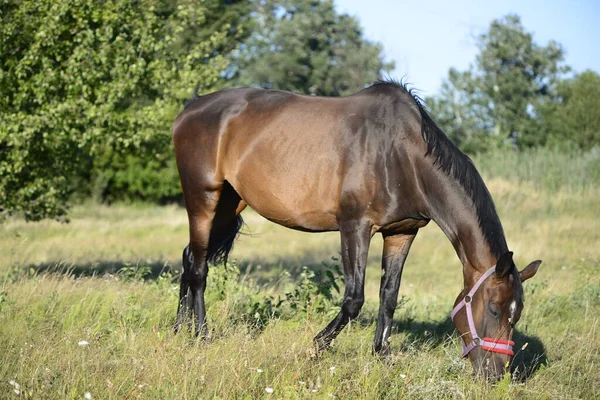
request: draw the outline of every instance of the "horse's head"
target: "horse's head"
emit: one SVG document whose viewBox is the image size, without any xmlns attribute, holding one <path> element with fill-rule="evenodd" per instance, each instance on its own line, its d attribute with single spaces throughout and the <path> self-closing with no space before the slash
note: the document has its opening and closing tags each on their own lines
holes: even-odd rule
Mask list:
<svg viewBox="0 0 600 400">
<path fill-rule="evenodd" d="M 470 287 L 466 287 L 457 297 L 452 314 L 452 318 L 463 340 L 463 356 L 470 358 L 476 373 L 495 380 L 503 375 L 513 354 L 514 343 L 511 341 L 515 324 L 518 322 L 523 308 L 523 294 L 522 283 L 536 274 L 541 261 L 537 260 L 531 263 L 519 273 L 512 259 L 513 252 L 507 252 L 499 258 L 496 264 L 480 277 L 473 280 Z"/>
</svg>

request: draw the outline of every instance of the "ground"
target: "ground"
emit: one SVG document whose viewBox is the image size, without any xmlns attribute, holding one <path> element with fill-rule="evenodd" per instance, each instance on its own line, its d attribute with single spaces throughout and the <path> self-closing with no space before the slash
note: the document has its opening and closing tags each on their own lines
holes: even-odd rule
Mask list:
<svg viewBox="0 0 600 400">
<path fill-rule="evenodd" d="M 318 295 L 320 276 L 341 284 L 338 274 L 318 275 L 325 270 L 335 271 L 340 246 L 337 233 L 311 234 L 292 231 L 272 224 L 250 210 L 244 213 L 247 228 L 236 244 L 229 267 L 212 267 L 207 295 L 210 336 L 207 341 L 194 340 L 188 333 L 172 335 L 177 303 L 176 271 L 187 239 L 187 221 L 184 208 L 173 206 L 83 204 L 74 208 L 69 225 L 56 222 L 26 223 L 16 219 L 5 222 L 0 231 L 0 399 L 21 396 L 32 398 L 279 398 L 598 398 L 600 394 L 600 273 L 600 190 L 594 187 L 549 190 L 501 179 L 487 179 L 519 268 L 536 259 L 544 260 L 537 275 L 525 284 L 525 310 L 517 327 L 515 373 L 494 386 L 473 378 L 470 364 L 460 358 L 460 342 L 448 317 L 453 302 L 461 287 L 461 266 L 449 242 L 433 222 L 418 234 L 406 264 L 391 343 L 393 354 L 387 363 L 371 356 L 380 274 L 381 237 L 375 236 L 370 250 L 365 305 L 359 321 L 344 329 L 333 349 L 317 360 L 312 359 L 312 338 L 336 312 L 339 295 L 331 285 Z M 302 273 L 303 265 L 318 272 L 314 279 L 308 269 Z"/>
</svg>

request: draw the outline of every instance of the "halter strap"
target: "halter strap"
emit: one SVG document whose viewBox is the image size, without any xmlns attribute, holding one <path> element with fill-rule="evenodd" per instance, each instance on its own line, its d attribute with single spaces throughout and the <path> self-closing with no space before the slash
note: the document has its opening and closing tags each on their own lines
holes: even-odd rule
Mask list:
<svg viewBox="0 0 600 400">
<path fill-rule="evenodd" d="M 462 346 L 463 350 L 462 357 L 466 357 L 472 349 L 478 346 L 481 346 L 483 350 L 510 355 L 514 354 L 512 349 L 514 345 L 514 341 L 489 338 L 485 337 L 482 340 L 477 333 L 474 322 L 471 303 L 474 295 L 485 280 L 495 272 L 496 265 L 494 265 L 485 272 L 479 279 L 464 298 L 454 307 L 451 313 L 451 319 L 454 320 L 455 315 L 464 307 L 466 311 L 467 319 L 472 341 L 467 346 L 463 336 L 462 341 Z"/>
</svg>

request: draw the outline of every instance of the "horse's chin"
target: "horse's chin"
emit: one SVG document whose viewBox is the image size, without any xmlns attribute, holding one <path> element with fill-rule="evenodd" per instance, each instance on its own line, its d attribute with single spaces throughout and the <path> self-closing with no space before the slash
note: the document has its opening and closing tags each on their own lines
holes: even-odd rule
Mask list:
<svg viewBox="0 0 600 400">
<path fill-rule="evenodd" d="M 491 383 L 495 383 L 503 377 L 507 370 L 506 366 L 507 366 L 509 360 L 507 356 L 500 355 L 478 350 L 476 355 L 472 358 L 472 362 L 474 370 L 474 374 L 485 379 Z"/>
</svg>

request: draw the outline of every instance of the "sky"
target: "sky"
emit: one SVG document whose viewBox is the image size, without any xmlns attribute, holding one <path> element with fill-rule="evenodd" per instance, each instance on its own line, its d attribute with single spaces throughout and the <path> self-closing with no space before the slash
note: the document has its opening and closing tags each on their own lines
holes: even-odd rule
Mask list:
<svg viewBox="0 0 600 400">
<path fill-rule="evenodd" d="M 577 73 L 590 68 L 600 73 L 600 0 L 510 0 L 494 1 L 472 0 L 423 0 L 419 1 L 393 0 L 335 0 L 337 10 L 358 17 L 367 39 L 379 42 L 383 45 L 385 58 L 395 61 L 396 67 L 391 76 L 397 78 L 406 77 L 411 84 L 418 89 L 423 97 L 436 94 L 450 67 L 465 70 L 474 62 L 477 52 L 475 37 L 487 30 L 491 21 L 510 13 L 518 14 L 526 30 L 533 33 L 533 40 L 542 46 L 552 39 L 562 44 L 566 52 L 565 61 Z"/>
</svg>

